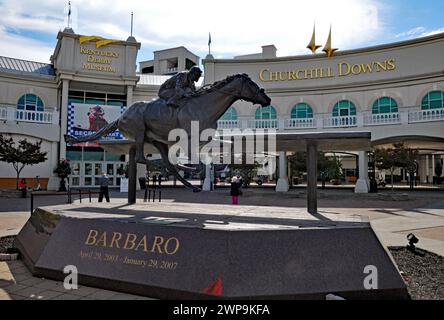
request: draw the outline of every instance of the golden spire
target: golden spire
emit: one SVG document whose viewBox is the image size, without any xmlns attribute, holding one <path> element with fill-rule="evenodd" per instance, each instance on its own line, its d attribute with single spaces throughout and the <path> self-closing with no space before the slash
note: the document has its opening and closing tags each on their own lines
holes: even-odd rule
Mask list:
<svg viewBox="0 0 444 320">
<path fill-rule="evenodd" d="M 316 45 L 315 38 L 315 26 L 314 24 L 313 31 L 313 32 L 311 40 L 307 46 L 307 48 L 311 50 L 313 54 L 315 54 L 317 49 L 321 47 L 320 45 Z"/>
<path fill-rule="evenodd" d="M 331 45 L 331 27 L 330 25 L 330 29 L 327 41 L 322 51 L 324 51 L 327 55 L 327 57 L 332 57 L 334 52 L 338 50 L 337 48 L 332 48 Z"/>
</svg>

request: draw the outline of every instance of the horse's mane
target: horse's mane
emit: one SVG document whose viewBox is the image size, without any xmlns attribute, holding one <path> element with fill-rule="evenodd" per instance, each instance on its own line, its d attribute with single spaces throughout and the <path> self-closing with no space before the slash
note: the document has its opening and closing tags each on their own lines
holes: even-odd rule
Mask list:
<svg viewBox="0 0 444 320">
<path fill-rule="evenodd" d="M 196 94 L 200 96 L 200 95 L 209 93 L 213 91 L 215 91 L 223 87 L 230 82 L 236 79 L 237 78 L 242 78 L 249 79 L 251 80 L 249 76 L 247 74 L 243 73 L 244 74 L 237 74 L 229 76 L 228 76 L 224 79 L 213 83 L 213 84 L 206 85 L 202 87 L 196 91 Z"/>
</svg>

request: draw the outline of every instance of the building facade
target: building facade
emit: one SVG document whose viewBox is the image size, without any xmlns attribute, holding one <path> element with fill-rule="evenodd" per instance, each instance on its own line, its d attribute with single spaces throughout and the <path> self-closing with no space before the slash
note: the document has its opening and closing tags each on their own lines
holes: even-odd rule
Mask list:
<svg viewBox="0 0 444 320">
<path fill-rule="evenodd" d="M 371 132 L 373 146 L 384 146 L 401 141 L 420 151 L 418 177 L 422 183 L 432 183 L 436 163 L 443 158 L 444 140 L 444 33 L 398 43 L 367 48 L 336 52 L 330 59 L 323 54 L 282 57 L 277 57 L 275 45 L 264 46 L 261 53 L 234 57 L 233 59 L 215 59 L 209 55 L 203 60 L 205 85 L 237 73 L 246 73 L 263 88 L 272 99 L 272 105 L 265 107 L 258 107 L 242 101 L 236 102 L 217 123 L 220 129 L 230 128 L 251 129 L 273 128 L 285 131 L 307 131 L 362 130 Z M 110 154 L 98 145 L 91 143 L 67 147 L 62 136 L 67 133 L 77 135 L 89 134 L 105 123 L 115 120 L 134 101 L 149 101 L 156 98 L 159 86 L 172 75 L 199 64 L 199 57 L 182 47 L 156 51 L 153 60 L 139 62 L 140 73 L 136 71 L 137 55 L 140 44 L 131 36 L 125 42 L 75 34 L 71 28 L 57 34 L 58 41 L 49 65 L 7 57 L 0 57 L 0 132 L 17 140 L 25 138 L 31 141 L 42 141 L 42 149 L 47 152 L 47 161 L 38 165 L 25 167 L 21 175 L 32 187 L 38 175 L 42 186 L 52 190 L 58 189 L 59 180 L 53 172 L 59 159 L 69 158 L 73 169 L 70 184 L 74 187 L 96 187 L 102 171 L 107 171 L 114 187 L 119 185 L 127 155 Z M 15 187 L 15 173 L 10 164 L 2 162 L 0 166 L 0 187 Z M 287 153 L 281 151 L 281 169 L 278 190 L 288 190 Z M 351 155 L 344 149 L 343 164 L 350 177 L 357 175 L 355 158 L 359 155 Z M 105 139 L 123 139 L 116 132 Z M 402 179 L 406 178 L 405 172 L 398 172 Z M 361 158 L 368 156 L 360 153 Z"/>
<path fill-rule="evenodd" d="M 360 49 L 336 52 L 330 59 L 324 54 L 282 57 L 276 57 L 276 49 L 273 45 L 263 46 L 262 53 L 240 56 L 229 59 L 215 59 L 208 55 L 203 61 L 205 68 L 205 83 L 212 83 L 235 73 L 246 73 L 263 88 L 272 99 L 272 105 L 265 107 L 258 107 L 246 102 L 236 102 L 218 123 L 220 128 L 273 128 L 286 131 L 307 131 L 362 130 L 371 132 L 373 147 L 386 146 L 396 142 L 403 142 L 408 146 L 419 150 L 420 156 L 417 177 L 422 183 L 431 183 L 435 173 L 435 166 L 438 161 L 442 163 L 444 146 L 444 53 L 444 33 L 402 42 Z M 407 178 L 405 172 L 397 170 L 403 181 Z M 353 169 L 354 164 L 345 164 L 345 169 Z M 287 157 L 286 153 L 281 153 L 280 157 Z M 287 177 L 287 173 L 279 175 Z"/>
</svg>

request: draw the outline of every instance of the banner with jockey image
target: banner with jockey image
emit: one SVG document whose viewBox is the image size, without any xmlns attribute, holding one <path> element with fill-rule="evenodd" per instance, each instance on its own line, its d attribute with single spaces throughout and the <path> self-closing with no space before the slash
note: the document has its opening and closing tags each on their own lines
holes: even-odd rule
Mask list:
<svg viewBox="0 0 444 320">
<path fill-rule="evenodd" d="M 94 104 L 69 103 L 68 108 L 68 120 L 67 133 L 75 137 L 80 137 L 93 134 L 108 124 L 119 118 L 126 108 L 123 106 L 102 105 Z M 99 139 L 102 140 L 121 140 L 125 137 L 117 130 Z M 92 141 L 90 142 L 83 142 L 74 145 L 76 146 L 82 146 L 99 147 L 99 141 Z"/>
</svg>

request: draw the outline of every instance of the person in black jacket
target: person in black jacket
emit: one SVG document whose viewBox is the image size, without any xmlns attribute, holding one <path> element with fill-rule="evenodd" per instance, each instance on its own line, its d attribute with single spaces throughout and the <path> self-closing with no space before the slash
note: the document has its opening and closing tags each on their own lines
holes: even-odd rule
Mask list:
<svg viewBox="0 0 444 320">
<path fill-rule="evenodd" d="M 230 194 L 232 198 L 232 203 L 233 205 L 237 205 L 238 203 L 238 198 L 240 194 L 240 187 L 241 187 L 237 177 L 235 175 L 231 180 L 231 187 Z"/>
</svg>

